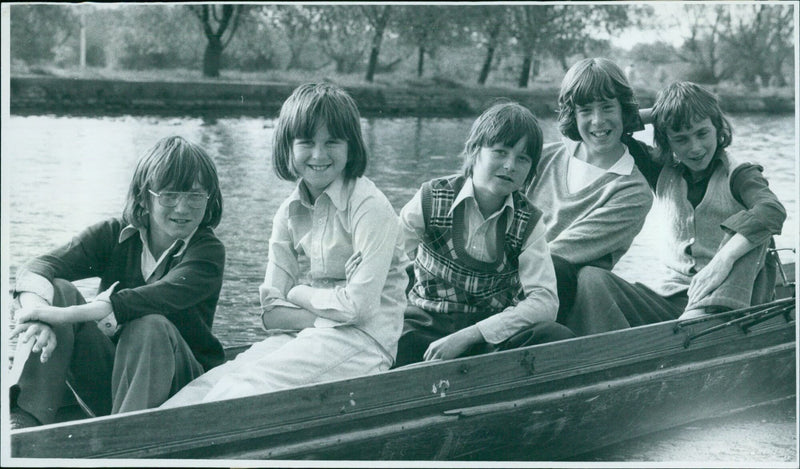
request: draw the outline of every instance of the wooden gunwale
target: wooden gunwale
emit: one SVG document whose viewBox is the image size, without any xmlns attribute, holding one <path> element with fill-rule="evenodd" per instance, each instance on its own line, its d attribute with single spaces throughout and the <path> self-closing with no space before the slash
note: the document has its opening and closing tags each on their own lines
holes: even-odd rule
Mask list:
<svg viewBox="0 0 800 469">
<path fill-rule="evenodd" d="M 795 323 L 778 316 L 754 327 L 746 334 L 732 327 L 696 339 L 685 349 L 682 342 L 686 333 L 723 322 L 715 319 L 701 325 L 691 325 L 675 334 L 673 321 L 498 353 L 389 371 L 383 374 L 319 384 L 269 394 L 174 409 L 156 409 L 11 432 L 13 457 L 106 458 L 235 457 L 291 457 L 310 452 L 336 454 L 344 439 L 384 441 L 388 436 L 413 429 L 438 428 L 466 419 L 458 411 L 496 408 L 499 414 L 522 405 L 529 407 L 574 395 L 577 391 L 669 379 L 707 367 L 722 369 L 742 360 L 761 360 L 766 356 L 795 356 Z"/>
</svg>

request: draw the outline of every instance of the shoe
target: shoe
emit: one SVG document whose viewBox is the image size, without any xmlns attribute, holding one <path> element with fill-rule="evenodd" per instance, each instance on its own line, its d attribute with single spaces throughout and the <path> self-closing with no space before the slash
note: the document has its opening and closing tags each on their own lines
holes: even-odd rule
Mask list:
<svg viewBox="0 0 800 469">
<path fill-rule="evenodd" d="M 10 421 L 12 429 L 19 429 L 33 427 L 42 425 L 36 417 L 18 406 L 14 406 L 10 412 Z"/>
</svg>

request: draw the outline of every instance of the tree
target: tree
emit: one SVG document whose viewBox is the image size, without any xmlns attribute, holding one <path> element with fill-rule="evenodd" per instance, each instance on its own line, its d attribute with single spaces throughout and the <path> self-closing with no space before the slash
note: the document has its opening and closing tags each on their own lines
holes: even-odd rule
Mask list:
<svg viewBox="0 0 800 469">
<path fill-rule="evenodd" d="M 10 50 L 12 58 L 22 60 L 28 63 L 40 63 L 54 61 L 56 48 L 65 44 L 69 39 L 76 37 L 79 26 L 79 19 L 71 5 L 31 5 L 19 4 L 10 6 L 10 35 L 11 43 Z"/>
<path fill-rule="evenodd" d="M 568 61 L 569 57 L 578 54 L 585 56 L 592 55 L 592 50 L 599 46 L 607 47 L 607 41 L 598 38 L 601 30 L 610 36 L 630 27 L 641 27 L 645 18 L 652 16 L 652 7 L 646 6 L 586 5 L 563 5 L 555 7 L 554 19 L 549 23 L 549 31 L 545 38 L 546 48 L 566 72 L 570 65 Z"/>
<path fill-rule="evenodd" d="M 508 25 L 512 18 L 509 8 L 503 5 L 492 5 L 490 6 L 471 6 L 463 7 L 459 12 L 457 17 L 463 22 L 466 35 L 486 50 L 478 76 L 477 83 L 484 86 L 491 71 L 496 54 L 508 36 Z"/>
<path fill-rule="evenodd" d="M 770 83 L 772 77 L 778 86 L 786 86 L 782 68 L 784 63 L 792 61 L 793 43 L 792 8 L 786 5 L 766 5 L 760 4 L 730 8 L 721 20 L 723 27 L 719 34 L 731 49 L 736 51 L 735 65 L 745 83 L 753 83 L 756 77 L 760 78 L 763 84 Z"/>
<path fill-rule="evenodd" d="M 289 70 L 301 67 L 301 58 L 306 47 L 314 34 L 315 26 L 320 20 L 321 10 L 303 5 L 287 5 L 282 4 L 261 7 L 261 16 L 280 30 L 289 48 L 289 58 L 284 69 Z"/>
<path fill-rule="evenodd" d="M 222 53 L 234 36 L 244 7 L 240 5 L 226 4 L 207 4 L 203 5 L 192 5 L 188 6 L 197 17 L 201 24 L 207 41 L 203 59 L 203 75 L 207 77 L 219 77 L 222 61 Z"/>
<path fill-rule="evenodd" d="M 730 69 L 724 66 L 721 59 L 721 34 L 728 11 L 728 7 L 721 5 L 693 5 L 684 5 L 685 17 L 688 21 L 689 34 L 678 51 L 678 57 L 694 66 L 695 70 L 692 80 L 715 83 L 729 75 Z"/>
<path fill-rule="evenodd" d="M 396 17 L 396 29 L 406 43 L 413 45 L 417 52 L 417 60 L 416 73 L 419 78 L 424 74 L 425 56 L 433 58 L 438 48 L 443 45 L 451 42 L 453 25 L 459 20 L 454 7 L 430 5 L 415 5 L 411 6 L 401 6 Z M 460 13 L 467 7 L 456 7 Z"/>
<path fill-rule="evenodd" d="M 630 51 L 630 58 L 636 62 L 656 64 L 665 64 L 675 61 L 677 54 L 677 50 L 670 44 L 662 41 L 658 41 L 653 43 L 640 43 L 633 46 Z"/>
<path fill-rule="evenodd" d="M 545 39 L 552 29 L 552 24 L 563 13 L 557 5 L 530 5 L 526 6 L 511 6 L 511 14 L 513 35 L 522 56 L 522 62 L 518 84 L 519 88 L 526 88 L 529 81 L 531 69 L 534 62 L 534 55 L 538 49 L 544 52 Z"/>
<path fill-rule="evenodd" d="M 369 58 L 365 78 L 367 82 L 372 82 L 374 77 L 384 33 L 388 24 L 391 13 L 391 5 L 386 5 L 382 6 L 361 6 L 360 8 L 364 17 L 365 17 L 372 30 L 372 37 Z"/>
<path fill-rule="evenodd" d="M 369 29 L 360 9 L 355 6 L 327 5 L 313 7 L 320 10 L 319 21 L 315 29 L 322 51 L 336 64 L 336 73 L 352 73 L 362 61 L 366 50 L 367 40 L 366 36 Z"/>
<path fill-rule="evenodd" d="M 195 67 L 201 58 L 196 45 L 204 40 L 204 36 L 195 26 L 194 14 L 183 6 L 158 4 L 137 4 L 118 9 L 98 10 L 87 20 L 93 25 L 90 29 L 90 39 L 104 41 L 103 47 L 111 65 L 127 69 L 138 69 Z"/>
</svg>

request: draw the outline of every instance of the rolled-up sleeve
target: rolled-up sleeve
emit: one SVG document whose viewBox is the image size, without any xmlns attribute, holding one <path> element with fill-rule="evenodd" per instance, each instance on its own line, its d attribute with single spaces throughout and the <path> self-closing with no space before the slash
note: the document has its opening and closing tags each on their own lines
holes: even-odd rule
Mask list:
<svg viewBox="0 0 800 469">
<path fill-rule="evenodd" d="M 519 275 L 525 298 L 516 305 L 507 308 L 501 312 L 483 320 L 476 324 L 486 342 L 494 344 L 500 343 L 520 331 L 537 322 L 555 320 L 558 308 L 558 301 L 555 272 L 545 235 L 547 231 L 541 219 L 532 231 L 519 257 Z"/>
<path fill-rule="evenodd" d="M 52 304 L 54 293 L 54 289 L 53 285 L 46 277 L 26 270 L 21 270 L 18 275 L 12 293 L 15 296 L 20 293 L 27 292 L 35 294 L 45 300 L 48 304 Z"/>
<path fill-rule="evenodd" d="M 763 176 L 761 166 L 747 164 L 735 169 L 731 179 L 731 193 L 746 209 L 732 215 L 721 224 L 722 228 L 732 234 L 739 233 L 756 245 L 762 244 L 768 241 L 771 236 L 780 234 L 786 217 L 785 209 L 776 196 L 769 188 L 768 181 Z"/>
</svg>

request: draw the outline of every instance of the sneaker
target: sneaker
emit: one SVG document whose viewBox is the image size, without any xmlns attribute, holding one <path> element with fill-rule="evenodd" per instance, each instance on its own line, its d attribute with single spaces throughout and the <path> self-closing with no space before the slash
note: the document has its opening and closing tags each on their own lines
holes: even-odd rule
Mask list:
<svg viewBox="0 0 800 469">
<path fill-rule="evenodd" d="M 10 412 L 10 421 L 12 429 L 19 429 L 40 426 L 41 424 L 36 417 L 18 406 L 14 406 Z"/>
</svg>

